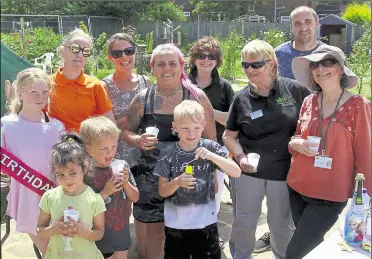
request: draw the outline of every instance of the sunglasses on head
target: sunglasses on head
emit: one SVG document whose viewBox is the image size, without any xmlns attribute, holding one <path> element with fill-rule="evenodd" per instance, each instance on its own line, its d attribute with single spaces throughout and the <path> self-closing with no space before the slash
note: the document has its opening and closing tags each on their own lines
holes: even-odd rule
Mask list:
<svg viewBox="0 0 372 259">
<path fill-rule="evenodd" d="M 72 44 L 68 46 L 69 50 L 73 53 L 76 54 L 80 52 L 81 50 L 84 57 L 88 57 L 92 55 L 93 54 L 92 52 L 92 48 L 85 47 L 81 47 L 77 44 Z"/>
<path fill-rule="evenodd" d="M 242 66 L 244 69 L 248 69 L 250 67 L 254 68 L 252 69 L 257 69 L 261 68 L 266 65 L 265 64 L 269 62 L 271 60 L 266 60 L 262 61 L 252 62 L 251 63 L 243 61 L 242 62 Z"/>
<path fill-rule="evenodd" d="M 129 47 L 122 50 L 112 50 L 110 54 L 113 58 L 121 58 L 123 54 L 123 53 L 127 56 L 132 56 L 135 52 L 136 51 L 135 47 L 131 46 L 133 47 Z"/>
<path fill-rule="evenodd" d="M 208 60 L 216 60 L 216 56 L 212 54 L 208 54 L 200 53 L 197 55 L 197 59 L 201 60 L 205 60 L 206 57 Z"/>
<path fill-rule="evenodd" d="M 312 70 L 317 69 L 321 64 L 324 67 L 331 67 L 338 62 L 337 61 L 337 60 L 330 58 L 329 59 L 325 59 L 317 62 L 313 62 L 311 61 L 309 65 L 310 69 Z"/>
</svg>

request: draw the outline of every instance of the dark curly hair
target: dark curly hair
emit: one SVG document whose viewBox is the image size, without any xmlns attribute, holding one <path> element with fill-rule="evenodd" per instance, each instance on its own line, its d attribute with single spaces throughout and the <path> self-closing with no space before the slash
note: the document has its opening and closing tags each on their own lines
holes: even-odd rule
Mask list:
<svg viewBox="0 0 372 259">
<path fill-rule="evenodd" d="M 210 53 L 215 55 L 216 57 L 216 66 L 217 68 L 221 66 L 222 64 L 222 50 L 220 44 L 216 38 L 209 36 L 205 36 L 193 44 L 193 45 L 190 49 L 188 56 L 190 57 L 189 63 L 190 67 L 193 67 L 198 56 L 198 55 L 204 51 L 210 52 Z"/>
<path fill-rule="evenodd" d="M 54 176 L 55 167 L 64 167 L 70 162 L 77 164 L 83 168 L 83 172 L 84 171 L 90 168 L 91 160 L 87 152 L 86 152 L 84 143 L 81 137 L 76 133 L 70 132 L 66 132 L 61 136 L 60 141 L 53 146 L 52 150 L 51 163 L 51 168 Z"/>
</svg>

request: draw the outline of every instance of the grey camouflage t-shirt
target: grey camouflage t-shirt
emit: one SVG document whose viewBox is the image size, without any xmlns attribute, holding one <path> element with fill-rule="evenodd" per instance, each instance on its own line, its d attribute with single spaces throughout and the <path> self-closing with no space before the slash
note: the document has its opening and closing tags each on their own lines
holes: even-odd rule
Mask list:
<svg viewBox="0 0 372 259">
<path fill-rule="evenodd" d="M 171 196 L 166 199 L 170 200 L 175 206 L 184 206 L 192 204 L 205 204 L 215 199 L 214 181 L 216 165 L 212 162 L 208 160 L 199 159 L 195 161 L 192 161 L 195 156 L 195 150 L 188 152 L 182 150 L 177 142 L 165 148 L 159 156 L 154 172 L 157 175 L 171 180 L 183 174 L 187 165 L 193 166 L 194 177 L 196 178 L 196 182 L 195 189 L 189 190 L 184 188 L 180 188 Z M 220 156 L 227 158 L 227 154 L 217 142 L 207 139 L 201 139 L 197 148 L 200 147 L 204 147 Z"/>
</svg>

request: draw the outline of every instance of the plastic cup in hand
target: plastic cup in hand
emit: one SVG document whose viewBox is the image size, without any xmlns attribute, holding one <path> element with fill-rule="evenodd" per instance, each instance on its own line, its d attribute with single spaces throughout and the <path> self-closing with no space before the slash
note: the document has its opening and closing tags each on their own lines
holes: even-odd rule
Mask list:
<svg viewBox="0 0 372 259">
<path fill-rule="evenodd" d="M 68 222 L 69 221 L 68 217 L 70 217 L 75 221 L 77 222 L 79 217 L 79 214 L 81 214 L 70 206 L 68 209 L 64 210 L 64 222 Z M 72 237 L 64 237 L 65 243 L 65 251 L 71 251 L 73 250 L 71 245 Z"/>
<path fill-rule="evenodd" d="M 156 127 L 147 127 L 146 129 L 146 133 L 150 133 L 150 134 L 154 135 L 155 138 L 157 138 L 159 131 L 160 130 Z"/>
<path fill-rule="evenodd" d="M 248 163 L 253 166 L 255 171 L 257 170 L 258 165 L 260 157 L 260 155 L 256 153 L 249 153 L 247 157 L 248 157 Z"/>
<path fill-rule="evenodd" d="M 309 145 L 309 149 L 313 151 L 318 152 L 321 139 L 321 137 L 315 136 L 308 136 L 307 138 Z"/>
<path fill-rule="evenodd" d="M 129 170 L 127 162 L 123 160 L 117 159 L 116 159 L 112 161 L 111 166 L 113 174 L 116 177 L 118 177 L 123 174 L 123 170 L 124 168 L 128 168 Z M 126 195 L 124 191 L 122 189 L 121 191 L 124 199 L 126 199 Z"/>
</svg>

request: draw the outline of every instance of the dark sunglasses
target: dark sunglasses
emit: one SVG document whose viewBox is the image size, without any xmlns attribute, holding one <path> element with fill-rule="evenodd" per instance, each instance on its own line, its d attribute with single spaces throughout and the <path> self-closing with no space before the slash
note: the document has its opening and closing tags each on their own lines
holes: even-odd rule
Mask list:
<svg viewBox="0 0 372 259">
<path fill-rule="evenodd" d="M 242 61 L 241 64 L 242 62 L 242 66 L 244 69 L 248 69 L 250 66 L 254 69 L 258 69 L 261 68 L 266 65 L 265 64 L 269 62 L 271 60 L 266 60 L 262 61 L 259 61 L 250 63 L 248 62 Z"/>
<path fill-rule="evenodd" d="M 333 65 L 337 63 L 337 60 L 333 59 L 325 59 L 317 62 L 313 62 L 311 61 L 309 65 L 310 69 L 313 70 L 317 69 L 320 66 L 318 65 L 322 65 L 324 67 L 330 67 L 335 66 Z"/>
<path fill-rule="evenodd" d="M 85 47 L 81 47 L 77 44 L 72 44 L 68 46 L 69 50 L 73 53 L 76 54 L 80 52 L 81 50 L 84 57 L 88 57 L 92 55 L 93 54 L 92 52 L 92 48 Z"/>
<path fill-rule="evenodd" d="M 127 56 L 132 56 L 135 52 L 136 51 L 135 47 L 129 47 L 122 50 L 112 50 L 110 54 L 113 58 L 121 58 L 123 54 L 123 53 Z"/>
<path fill-rule="evenodd" d="M 197 59 L 201 60 L 205 60 L 205 58 L 208 58 L 208 60 L 216 60 L 216 56 L 212 54 L 208 54 L 200 53 L 197 55 Z"/>
</svg>

